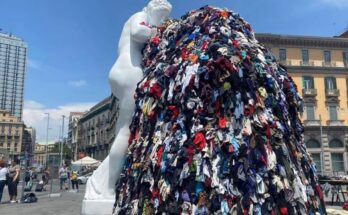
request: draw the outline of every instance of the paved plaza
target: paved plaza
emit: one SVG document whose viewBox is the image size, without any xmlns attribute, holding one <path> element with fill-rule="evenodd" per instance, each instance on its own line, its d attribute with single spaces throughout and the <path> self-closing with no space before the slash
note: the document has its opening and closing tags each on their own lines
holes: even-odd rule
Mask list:
<svg viewBox="0 0 348 215">
<path fill-rule="evenodd" d="M 13 204 L 8 204 L 9 197 L 7 188 L 4 189 L 3 204 L 0 204 L 0 214 L 3 215 L 76 215 L 81 214 L 81 207 L 84 194 L 85 190 L 85 185 L 81 185 L 79 191 L 79 192 L 62 191 L 61 197 L 49 197 L 49 191 L 39 192 L 34 192 L 38 199 L 38 203 L 24 204 L 17 203 Z M 55 193 L 59 188 L 58 185 L 54 185 L 54 189 Z M 18 188 L 18 193 L 20 196 L 21 187 L 20 185 Z"/>
<path fill-rule="evenodd" d="M 39 192 L 34 192 L 38 199 L 38 203 L 24 204 L 16 203 L 11 205 L 8 201 L 9 199 L 7 187 L 4 189 L 3 202 L 0 206 L 0 215 L 80 215 L 82 202 L 85 190 L 85 185 L 80 185 L 78 192 L 66 191 L 61 192 L 61 197 L 49 197 L 49 191 Z M 348 212 L 344 211 L 341 207 L 337 206 L 332 206 L 328 203 L 327 207 L 330 215 L 348 215 Z M 59 193 L 59 188 L 58 183 L 59 182 L 55 181 L 52 188 L 54 195 Z M 19 186 L 18 190 L 19 196 L 21 191 L 21 186 Z M 329 201 L 329 197 L 325 200 Z M 35 188 L 35 185 L 32 187 Z"/>
</svg>

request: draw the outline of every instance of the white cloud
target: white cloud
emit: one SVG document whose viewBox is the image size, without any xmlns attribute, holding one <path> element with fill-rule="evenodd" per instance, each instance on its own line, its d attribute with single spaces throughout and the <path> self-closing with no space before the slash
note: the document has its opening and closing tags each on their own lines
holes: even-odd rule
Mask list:
<svg viewBox="0 0 348 215">
<path fill-rule="evenodd" d="M 88 86 L 87 81 L 83 80 L 78 80 L 76 81 L 70 81 L 69 84 L 71 86 L 77 87 L 81 87 Z"/>
<path fill-rule="evenodd" d="M 43 68 L 43 65 L 39 62 L 35 60 L 31 59 L 29 59 L 28 58 L 27 63 L 28 68 L 39 71 L 45 70 Z"/>
<path fill-rule="evenodd" d="M 49 130 L 49 134 L 48 136 L 49 142 L 53 142 L 59 139 L 62 123 L 62 115 L 66 116 L 64 123 L 65 123 L 65 136 L 67 136 L 68 119 L 70 112 L 83 112 L 88 110 L 97 103 L 92 102 L 82 103 L 75 103 L 67 104 L 53 108 L 49 108 L 40 103 L 30 100 L 24 101 L 23 120 L 27 126 L 31 126 L 35 128 L 37 132 L 37 142 L 44 144 L 46 143 L 47 118 L 46 112 L 50 114 Z"/>
<path fill-rule="evenodd" d="M 320 3 L 330 6 L 333 6 L 341 8 L 344 7 L 348 7 L 348 0 L 319 0 Z"/>
</svg>

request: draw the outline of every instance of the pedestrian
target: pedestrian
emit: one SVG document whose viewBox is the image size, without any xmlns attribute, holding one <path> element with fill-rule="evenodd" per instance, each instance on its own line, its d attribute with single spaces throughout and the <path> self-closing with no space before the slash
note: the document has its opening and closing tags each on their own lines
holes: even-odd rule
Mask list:
<svg viewBox="0 0 348 215">
<path fill-rule="evenodd" d="M 42 179 L 43 189 L 45 191 L 47 191 L 47 187 L 50 179 L 50 173 L 49 168 L 48 168 L 44 170 L 42 175 Z"/>
<path fill-rule="evenodd" d="M 78 175 L 76 171 L 72 171 L 71 177 L 72 189 L 75 190 L 75 186 L 76 186 L 76 190 L 77 190 L 79 189 L 78 184 Z"/>
<path fill-rule="evenodd" d="M 8 174 L 8 170 L 6 166 L 6 162 L 4 160 L 0 160 L 0 204 L 1 202 L 2 197 L 4 186 L 5 188 L 6 182 L 6 175 Z"/>
<path fill-rule="evenodd" d="M 10 203 L 14 203 L 17 202 L 17 186 L 19 182 L 20 176 L 20 170 L 19 161 L 18 159 L 14 159 L 10 168 L 9 169 L 8 182 L 7 180 L 8 185 L 8 189 L 10 198 Z"/>
<path fill-rule="evenodd" d="M 66 185 L 66 182 L 68 178 L 68 171 L 65 165 L 62 165 L 62 166 L 59 171 L 60 185 L 60 190 L 63 190 L 63 184 L 66 190 L 67 189 L 68 189 Z"/>
</svg>

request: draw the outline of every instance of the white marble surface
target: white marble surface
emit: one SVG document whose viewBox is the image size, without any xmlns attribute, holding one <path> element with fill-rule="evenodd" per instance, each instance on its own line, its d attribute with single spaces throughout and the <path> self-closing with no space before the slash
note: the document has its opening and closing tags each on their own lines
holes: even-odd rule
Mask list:
<svg viewBox="0 0 348 215">
<path fill-rule="evenodd" d="M 116 127 L 116 137 L 108 156 L 90 178 L 87 183 L 85 196 L 82 207 L 82 213 L 86 215 L 92 214 L 96 215 L 111 214 L 112 207 L 115 200 L 115 184 L 121 170 L 128 144 L 128 140 L 130 135 L 129 128 L 134 110 L 134 101 L 133 97 L 137 84 L 143 77 L 143 73 L 141 67 L 141 62 L 143 57 L 141 51 L 144 45 L 150 38 L 156 34 L 156 30 L 155 26 L 157 26 L 169 17 L 172 7 L 168 1 L 164 0 L 151 0 L 147 6 L 142 11 L 132 15 L 125 24 L 121 34 L 118 49 L 118 57 L 109 74 L 109 79 L 113 94 L 119 99 L 119 116 Z"/>
</svg>

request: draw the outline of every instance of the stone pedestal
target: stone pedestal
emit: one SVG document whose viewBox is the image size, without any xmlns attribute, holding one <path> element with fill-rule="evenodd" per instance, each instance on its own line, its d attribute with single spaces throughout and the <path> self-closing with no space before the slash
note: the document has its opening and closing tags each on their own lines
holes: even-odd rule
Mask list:
<svg viewBox="0 0 348 215">
<path fill-rule="evenodd" d="M 115 202 L 115 200 L 83 200 L 82 205 L 82 215 L 110 215 L 112 214 L 113 206 Z"/>
</svg>

